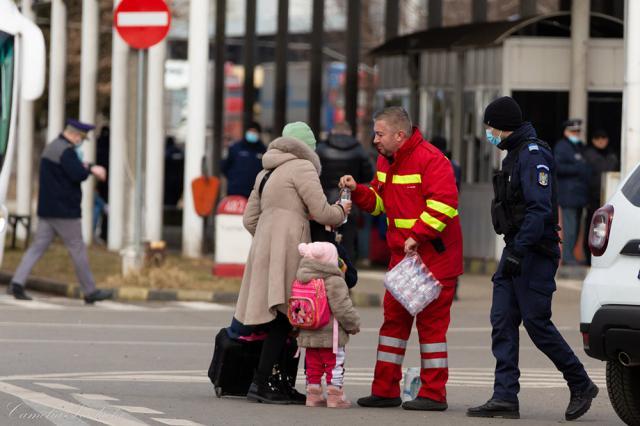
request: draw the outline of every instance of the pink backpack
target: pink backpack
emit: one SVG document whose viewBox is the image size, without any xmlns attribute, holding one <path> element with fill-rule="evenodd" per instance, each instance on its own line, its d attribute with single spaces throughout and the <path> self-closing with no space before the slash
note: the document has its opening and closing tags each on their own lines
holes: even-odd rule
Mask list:
<svg viewBox="0 0 640 426">
<path fill-rule="evenodd" d="M 323 279 L 313 279 L 306 283 L 296 280 L 293 282 L 291 295 L 288 302 L 288 318 L 291 324 L 295 327 L 303 329 L 318 329 L 328 325 L 331 315 L 331 313 L 326 293 L 325 284 Z"/>
</svg>

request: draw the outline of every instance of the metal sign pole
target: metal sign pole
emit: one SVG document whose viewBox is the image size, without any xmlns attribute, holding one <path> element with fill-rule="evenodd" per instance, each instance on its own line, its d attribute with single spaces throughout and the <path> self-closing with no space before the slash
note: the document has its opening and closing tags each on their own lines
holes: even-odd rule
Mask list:
<svg viewBox="0 0 640 426">
<path fill-rule="evenodd" d="M 139 269 L 142 265 L 142 248 L 141 244 L 142 240 L 143 188 L 144 188 L 143 175 L 143 149 L 144 133 L 145 87 L 145 79 L 144 72 L 147 49 L 138 49 L 137 84 L 136 132 L 136 146 L 135 175 L 136 179 L 135 186 L 134 246 L 136 255 L 136 265 Z"/>
</svg>

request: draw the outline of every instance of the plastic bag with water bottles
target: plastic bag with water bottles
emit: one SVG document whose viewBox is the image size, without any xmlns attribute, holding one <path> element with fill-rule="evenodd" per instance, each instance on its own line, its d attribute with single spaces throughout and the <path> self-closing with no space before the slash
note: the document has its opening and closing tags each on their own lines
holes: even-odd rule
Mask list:
<svg viewBox="0 0 640 426">
<path fill-rule="evenodd" d="M 384 284 L 386 288 L 393 296 L 413 317 L 420 312 L 434 300 L 439 297 L 441 290 L 441 284 L 429 270 L 417 253 L 410 253 L 390 271 L 386 273 L 384 280 Z"/>
</svg>

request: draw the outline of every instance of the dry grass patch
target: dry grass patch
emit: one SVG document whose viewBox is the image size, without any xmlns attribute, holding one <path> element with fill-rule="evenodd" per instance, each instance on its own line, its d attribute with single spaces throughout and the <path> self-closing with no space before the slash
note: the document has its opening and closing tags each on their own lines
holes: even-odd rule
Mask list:
<svg viewBox="0 0 640 426">
<path fill-rule="evenodd" d="M 157 289 L 182 289 L 233 292 L 239 290 L 240 279 L 214 277 L 210 272 L 214 262 L 209 258 L 187 259 L 175 254 L 169 254 L 164 264 L 160 267 L 146 268 L 137 274 L 130 274 L 125 277 L 121 276 L 121 257 L 116 253 L 111 252 L 102 246 L 94 245 L 89 248 L 89 259 L 92 271 L 99 287 L 113 288 L 122 286 L 133 287 L 141 287 Z M 71 259 L 63 245 L 57 241 L 49 249 L 32 270 L 32 276 L 44 278 L 62 282 L 76 284 L 77 280 Z M 8 273 L 14 272 L 24 254 L 24 250 L 13 250 L 6 248 L 2 265 L 2 271 Z"/>
</svg>

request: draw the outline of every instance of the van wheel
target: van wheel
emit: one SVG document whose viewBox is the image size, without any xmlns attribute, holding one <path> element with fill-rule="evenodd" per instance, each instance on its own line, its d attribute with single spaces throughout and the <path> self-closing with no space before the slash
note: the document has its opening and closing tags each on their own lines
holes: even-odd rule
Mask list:
<svg viewBox="0 0 640 426">
<path fill-rule="evenodd" d="M 607 361 L 606 368 L 606 380 L 609 398 L 616 413 L 626 424 L 633 426 L 640 426 L 640 367 L 625 367 L 617 361 Z"/>
</svg>

